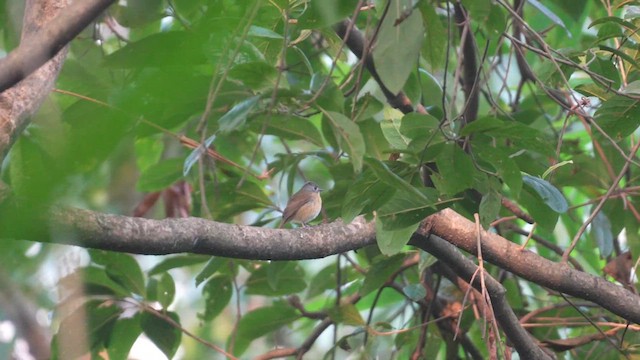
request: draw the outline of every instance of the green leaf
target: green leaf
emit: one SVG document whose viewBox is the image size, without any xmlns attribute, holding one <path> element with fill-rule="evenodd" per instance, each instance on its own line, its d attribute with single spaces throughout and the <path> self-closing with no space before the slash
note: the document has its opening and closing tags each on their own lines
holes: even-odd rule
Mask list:
<svg viewBox="0 0 640 360">
<path fill-rule="evenodd" d="M 114 326 L 108 341 L 106 349 L 110 360 L 125 360 L 129 359 L 129 355 L 131 348 L 142 332 L 141 323 L 141 315 L 138 313 L 131 317 L 118 319 Z"/>
<path fill-rule="evenodd" d="M 335 290 L 337 286 L 336 264 L 329 264 L 315 274 L 309 283 L 306 295 L 306 299 L 310 299 L 321 294 L 327 290 Z M 357 279 L 361 275 L 351 266 L 346 267 L 342 267 L 340 272 L 341 280 L 341 284 L 346 284 Z"/>
<path fill-rule="evenodd" d="M 414 284 L 409 284 L 403 287 L 403 293 L 410 299 L 417 302 L 425 298 L 427 294 L 426 290 L 422 284 L 418 283 Z"/>
<path fill-rule="evenodd" d="M 564 29 L 569 37 L 572 37 L 570 32 L 560 17 L 559 17 L 552 11 L 544 5 L 537 0 L 528 0 L 528 3 L 537 9 L 554 23 L 558 25 Z"/>
<path fill-rule="evenodd" d="M 391 0 L 386 16 L 382 20 L 373 53 L 373 57 L 376 69 L 384 85 L 394 94 L 401 91 L 411 72 L 415 69 L 423 39 L 424 30 L 420 13 L 414 10 L 411 2 L 404 0 Z"/>
<path fill-rule="evenodd" d="M 626 138 L 640 126 L 640 100 L 619 96 L 615 96 L 605 102 L 596 110 L 595 117 L 596 122 L 602 129 L 605 132 L 616 140 L 621 140 Z"/>
<path fill-rule="evenodd" d="M 323 113 L 331 125 L 340 145 L 349 155 L 355 171 L 357 174 L 362 170 L 363 164 L 363 158 L 365 151 L 365 146 L 364 139 L 357 124 L 342 114 L 330 111 L 323 111 Z"/>
<path fill-rule="evenodd" d="M 606 258 L 610 256 L 613 252 L 614 246 L 614 238 L 612 232 L 611 223 L 606 215 L 601 211 L 594 218 L 591 224 L 591 229 L 590 233 L 597 245 L 600 251 L 600 255 L 602 258 Z"/>
<path fill-rule="evenodd" d="M 96 351 L 101 350 L 106 346 L 113 331 L 114 326 L 118 318 L 122 313 L 122 309 L 113 303 L 108 304 L 100 300 L 90 300 L 79 306 L 70 314 L 62 320 L 55 338 L 53 347 L 56 351 L 59 359 L 74 359 L 84 354 L 76 352 L 81 351 L 88 346 L 89 350 Z M 78 344 L 76 339 L 86 339 L 88 344 Z M 70 343 L 59 345 L 60 338 L 64 339 Z M 84 324 L 85 326 L 78 326 L 78 324 Z"/>
<path fill-rule="evenodd" d="M 366 156 L 365 161 L 368 167 L 374 172 L 375 176 L 392 188 L 412 194 L 418 198 L 425 201 L 429 201 L 429 199 L 419 190 L 397 175 L 392 171 L 389 168 L 385 163 L 379 160 L 367 157 Z"/>
<path fill-rule="evenodd" d="M 389 256 L 400 252 L 409 241 L 412 235 L 421 223 L 414 224 L 402 229 L 386 230 L 383 228 L 383 224 L 380 218 L 376 218 L 376 238 L 378 246 L 383 254 Z"/>
<path fill-rule="evenodd" d="M 497 217 L 501 208 L 501 195 L 495 191 L 492 190 L 482 196 L 479 208 L 480 222 L 484 229 L 488 229 L 490 225 Z"/>
<path fill-rule="evenodd" d="M 161 140 L 156 137 L 146 137 L 146 138 L 135 139 L 135 145 L 136 163 L 140 171 L 144 171 L 153 165 L 159 162 L 161 158 L 164 148 L 164 144 Z"/>
<path fill-rule="evenodd" d="M 137 183 L 137 190 L 143 192 L 153 192 L 162 190 L 172 185 L 183 177 L 183 160 L 179 158 L 174 158 L 172 159 L 165 160 L 149 167 L 141 173 Z"/>
<path fill-rule="evenodd" d="M 158 67 L 181 66 L 189 66 L 206 63 L 207 59 L 204 52 L 205 47 L 202 45 L 208 43 L 205 39 L 191 31 L 170 31 L 156 33 L 135 42 L 132 42 L 107 56 L 104 65 L 113 68 L 138 68 L 160 66 Z"/>
<path fill-rule="evenodd" d="M 443 150 L 436 159 L 436 163 L 441 179 L 439 189 L 445 193 L 450 195 L 454 195 L 468 189 L 473 187 L 474 183 L 473 179 L 476 171 L 475 167 L 470 157 L 461 149 L 455 144 L 446 144 Z"/>
<path fill-rule="evenodd" d="M 248 36 L 264 38 L 277 39 L 283 39 L 283 36 L 269 29 L 262 27 L 254 25 L 251 25 L 248 32 Z"/>
<path fill-rule="evenodd" d="M 249 115 L 253 109 L 258 104 L 261 97 L 260 95 L 256 95 L 238 103 L 218 120 L 220 134 L 227 134 L 242 127 L 245 123 Z"/>
<path fill-rule="evenodd" d="M 476 133 L 483 133 L 498 138 L 507 140 L 514 143 L 519 148 L 537 152 L 546 156 L 555 157 L 555 150 L 551 147 L 550 143 L 542 132 L 534 128 L 515 121 L 506 121 L 490 116 L 485 116 L 465 126 L 461 132 L 461 136 L 467 136 Z"/>
<path fill-rule="evenodd" d="M 228 259 L 220 257 L 214 257 L 209 260 L 205 266 L 195 278 L 195 284 L 197 288 L 200 284 L 204 281 L 210 277 L 214 274 L 224 265 L 228 262 Z"/>
<path fill-rule="evenodd" d="M 375 259 L 374 262 L 369 269 L 363 282 L 360 293 L 363 297 L 370 293 L 379 289 L 389 278 L 393 273 L 397 271 L 402 264 L 406 256 L 405 254 L 397 254 L 390 257 L 381 256 Z"/>
<path fill-rule="evenodd" d="M 80 268 L 75 272 L 61 279 L 60 283 L 63 287 L 67 283 L 77 283 L 78 279 L 78 275 L 80 275 L 85 284 L 85 293 L 92 295 L 103 295 L 107 294 L 122 297 L 130 296 L 131 292 L 120 284 L 109 277 L 107 275 L 104 269 L 93 266 L 87 266 L 89 267 Z"/>
<path fill-rule="evenodd" d="M 198 316 L 201 320 L 208 322 L 217 317 L 227 305 L 231 299 L 233 292 L 233 286 L 229 276 L 221 275 L 216 275 L 206 282 L 202 290 L 205 306 L 205 310 L 203 314 L 199 313 Z"/>
<path fill-rule="evenodd" d="M 137 261 L 129 254 L 98 250 L 90 250 L 91 258 L 95 263 L 105 266 L 107 276 L 133 293 L 145 296 L 145 282 L 144 275 Z"/>
<path fill-rule="evenodd" d="M 305 118 L 292 115 L 274 115 L 271 116 L 266 124 L 265 134 L 267 134 L 281 137 L 285 139 L 298 140 L 303 140 L 318 146 L 323 146 L 322 137 L 317 127 L 312 122 Z M 258 132 L 262 130 L 263 124 L 262 117 L 260 117 L 252 122 L 252 129 Z"/>
<path fill-rule="evenodd" d="M 523 182 L 527 185 L 531 187 L 552 210 L 558 213 L 565 213 L 568 209 L 568 205 L 565 198 L 559 190 L 547 181 L 542 179 L 525 174 L 523 177 Z"/>
<path fill-rule="evenodd" d="M 473 139 L 472 142 L 472 147 L 474 154 L 477 158 L 485 161 L 492 165 L 500 177 L 511 190 L 511 194 L 517 198 L 522 188 L 522 177 L 520 169 L 515 161 L 511 158 L 510 158 L 506 148 L 499 147 L 495 147 Z"/>
<path fill-rule="evenodd" d="M 338 22 L 351 15 L 355 10 L 358 1 L 354 0 L 325 0 L 321 1 L 312 1 L 308 3 L 303 14 L 298 20 L 298 27 L 313 29 L 333 25 Z"/>
<path fill-rule="evenodd" d="M 189 255 L 179 255 L 168 257 L 164 259 L 159 263 L 154 266 L 147 272 L 149 277 L 151 276 L 159 274 L 175 268 L 185 267 L 200 264 L 212 258 L 205 255 L 187 254 Z"/>
<path fill-rule="evenodd" d="M 358 215 L 362 213 L 368 213 L 378 209 L 388 201 L 389 201 L 396 191 L 396 189 L 380 181 L 373 173 L 370 169 L 365 169 L 360 175 L 349 187 L 342 206 L 342 218 L 345 223 L 349 223 Z"/>
<path fill-rule="evenodd" d="M 433 69 L 438 69 L 442 67 L 446 56 L 447 36 L 447 30 L 437 14 L 434 7 L 430 2 L 422 1 L 417 4 L 421 11 L 426 34 L 422 48 L 422 54 Z M 423 92 L 425 99 L 432 99 L 426 101 L 438 101 L 435 99 L 441 99 L 441 89 L 439 94 L 435 92 Z M 424 104 L 426 106 L 435 104 Z"/>
<path fill-rule="evenodd" d="M 212 212 L 217 219 L 228 219 L 241 213 L 249 210 L 267 208 L 273 203 L 264 192 L 263 187 L 250 180 L 245 180 L 238 189 L 238 179 L 232 178 L 220 184 L 219 183 L 214 193 L 217 195 L 214 199 L 215 203 L 211 205 Z"/>
<path fill-rule="evenodd" d="M 304 269 L 296 262 L 272 262 L 270 263 L 264 263 L 258 270 L 254 271 L 246 282 L 246 293 L 249 294 L 271 296 L 281 296 L 300 292 L 305 290 L 307 285 L 305 279 Z"/>
<path fill-rule="evenodd" d="M 526 208 L 529 213 L 540 227 L 548 231 L 553 231 L 557 223 L 559 215 L 556 211 L 549 211 L 549 208 L 536 192 L 531 190 L 526 186 L 520 194 L 519 203 Z"/>
<path fill-rule="evenodd" d="M 164 309 L 166 309 L 170 306 L 174 299 L 175 295 L 175 284 L 172 276 L 168 273 L 163 273 L 160 277 L 160 279 L 150 278 L 147 285 L 147 301 L 157 301 L 161 304 Z"/>
<path fill-rule="evenodd" d="M 328 314 L 332 320 L 338 324 L 342 324 L 354 326 L 364 326 L 366 323 L 357 309 L 354 304 L 342 304 L 329 310 Z"/>
<path fill-rule="evenodd" d="M 378 209 L 378 218 L 382 224 L 384 230 L 394 230 L 403 229 L 418 223 L 428 216 L 438 211 L 442 205 L 447 203 L 447 201 L 438 200 L 438 191 L 432 188 L 420 189 L 424 196 L 419 198 L 412 193 L 401 191 L 396 191 L 389 201 Z"/>
<path fill-rule="evenodd" d="M 235 345 L 235 355 L 239 356 L 243 354 L 253 340 L 275 331 L 285 325 L 297 320 L 300 316 L 294 308 L 282 303 L 277 303 L 271 306 L 259 308 L 249 312 L 240 319 L 237 330 Z"/>
<path fill-rule="evenodd" d="M 141 320 L 141 326 L 144 332 L 151 341 L 170 359 L 174 356 L 180 344 L 182 332 L 177 328 L 173 326 L 167 321 L 149 313 L 143 312 Z M 175 323 L 180 324 L 180 317 L 174 312 L 166 312 L 162 314 L 172 319 Z"/>
<path fill-rule="evenodd" d="M 277 75 L 277 71 L 274 66 L 263 61 L 256 61 L 252 62 L 246 62 L 235 65 L 229 72 L 229 78 L 242 82 L 246 86 L 254 91 L 260 91 L 274 86 Z"/>
<path fill-rule="evenodd" d="M 380 122 L 380 126 L 384 136 L 389 143 L 394 149 L 403 150 L 407 149 L 411 141 L 411 139 L 400 132 L 400 128 L 402 123 L 402 118 L 392 118 L 390 119 L 386 119 Z"/>
</svg>

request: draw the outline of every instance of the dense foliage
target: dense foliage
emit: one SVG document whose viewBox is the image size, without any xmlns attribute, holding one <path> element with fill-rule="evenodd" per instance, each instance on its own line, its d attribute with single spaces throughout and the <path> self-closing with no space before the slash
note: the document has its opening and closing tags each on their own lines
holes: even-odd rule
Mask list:
<svg viewBox="0 0 640 360">
<path fill-rule="evenodd" d="M 75 235 L 51 230 L 52 236 L 35 243 L 10 239 L 0 241 L 0 317 L 22 329 L 9 304 L 38 308 L 51 315 L 37 318 L 52 337 L 52 356 L 67 359 L 90 351 L 93 355 L 123 360 L 142 333 L 170 359 L 276 356 L 276 345 L 308 358 L 406 358 L 509 357 L 510 345 L 479 304 L 485 300 L 437 265 L 434 256 L 406 245 L 422 220 L 446 207 L 546 258 L 613 281 L 635 292 L 636 284 L 629 279 L 640 248 L 638 129 L 640 123 L 639 4 L 634 1 L 464 1 L 216 0 L 128 1 L 115 4 L 70 44 L 70 51 L 53 91 L 2 164 L 1 180 L 12 190 L 12 201 L 26 205 L 0 221 L 0 238 L 27 232 L 38 234 L 49 224 L 34 224 L 32 210 L 58 204 L 118 214 L 156 218 L 193 216 L 221 222 L 277 228 L 286 199 L 308 179 L 323 187 L 323 211 L 315 224 L 364 215 L 375 222 L 377 245 L 320 260 L 273 262 L 186 254 L 158 257 L 53 245 Z M 638 353 L 638 327 L 594 304 L 572 299 L 487 263 L 483 268 L 505 286 L 508 303 L 540 345 L 564 358 L 617 358 Z M 20 28 L 15 24 L 21 1 L 4 0 L 0 9 L 3 50 L 7 53 L 17 46 Z M 18 337 L 0 338 L 0 357 L 8 357 L 22 336 L 34 349 L 34 339 L 20 332 Z M 139 341 L 134 347 L 144 348 L 149 342 Z"/>
</svg>

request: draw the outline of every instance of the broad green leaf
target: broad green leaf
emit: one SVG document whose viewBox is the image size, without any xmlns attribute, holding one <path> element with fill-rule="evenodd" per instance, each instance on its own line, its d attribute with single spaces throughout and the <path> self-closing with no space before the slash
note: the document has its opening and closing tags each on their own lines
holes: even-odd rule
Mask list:
<svg viewBox="0 0 640 360">
<path fill-rule="evenodd" d="M 595 121 L 602 129 L 605 132 L 616 140 L 621 140 L 625 138 L 635 131 L 640 125 L 640 100 L 619 96 L 615 96 L 602 104 L 595 113 Z"/>
<path fill-rule="evenodd" d="M 117 320 L 122 313 L 122 309 L 114 303 L 109 304 L 99 300 L 90 300 L 79 306 L 70 314 L 61 321 L 53 346 L 56 351 L 59 359 L 74 359 L 84 354 L 76 352 L 86 349 L 85 346 L 88 346 L 89 350 L 96 351 L 103 349 L 107 344 Z M 62 338 L 72 343 L 73 347 L 68 344 L 56 344 Z M 77 344 L 75 339 L 86 339 L 88 344 Z M 79 327 L 78 324 L 85 324 L 85 327 Z"/>
<path fill-rule="evenodd" d="M 589 70 L 597 74 L 602 77 L 608 78 L 611 82 L 606 85 L 600 85 L 606 88 L 613 88 L 618 89 L 620 86 L 620 76 L 615 65 L 614 64 L 612 59 L 595 56 L 596 57 L 589 62 Z M 599 84 L 599 82 L 594 81 L 594 83 Z"/>
<path fill-rule="evenodd" d="M 448 201 L 440 201 L 438 198 L 438 191 L 432 188 L 419 189 L 424 196 L 419 198 L 412 193 L 401 191 L 396 191 L 389 201 L 379 208 L 377 214 L 377 218 L 382 224 L 384 230 L 397 230 L 404 229 L 422 221 L 424 218 L 438 211 L 443 205 L 448 203 Z"/>
<path fill-rule="evenodd" d="M 338 324 L 342 324 L 354 326 L 362 326 L 366 324 L 364 320 L 357 309 L 353 304 L 341 304 L 341 305 L 328 310 L 328 313 L 331 319 Z"/>
<path fill-rule="evenodd" d="M 239 320 L 235 342 L 235 355 L 239 356 L 244 353 L 252 341 L 270 333 L 298 319 L 300 316 L 296 310 L 292 307 L 282 303 L 276 303 L 274 305 L 260 308 L 250 311 Z"/>
<path fill-rule="evenodd" d="M 377 258 L 368 270 L 366 276 L 360 289 L 360 294 L 364 296 L 379 289 L 389 278 L 393 273 L 397 271 L 402 264 L 406 256 L 405 254 L 397 254 L 390 257 L 382 256 Z"/>
<path fill-rule="evenodd" d="M 112 252 L 100 250 L 93 250 L 90 252 L 92 261 L 105 267 L 107 276 L 133 293 L 145 296 L 145 281 L 143 273 L 137 261 L 130 254 Z"/>
<path fill-rule="evenodd" d="M 614 247 L 614 239 L 611 227 L 611 223 L 606 215 L 601 211 L 596 215 L 591 224 L 591 229 L 590 233 L 597 245 L 600 251 L 600 255 L 602 258 L 606 258 L 612 254 Z"/>
<path fill-rule="evenodd" d="M 161 158 L 164 147 L 164 143 L 156 137 L 148 137 L 144 138 L 136 139 L 135 143 L 136 163 L 140 171 L 144 171 L 153 165 L 159 162 Z"/>
<path fill-rule="evenodd" d="M 312 144 L 319 146 L 323 146 L 322 137 L 317 127 L 308 119 L 292 115 L 278 115 L 274 114 L 268 120 L 263 117 L 258 117 L 252 124 L 251 128 L 257 132 L 261 131 L 265 121 L 267 121 L 264 133 L 267 134 L 281 137 L 285 139 L 298 140 L 304 140 Z"/>
<path fill-rule="evenodd" d="M 115 295 L 119 297 L 131 296 L 130 290 L 126 288 L 119 283 L 115 281 L 107 275 L 103 268 L 99 268 L 95 266 L 87 266 L 89 267 L 80 268 L 75 272 L 65 277 L 60 280 L 60 285 L 65 286 L 68 282 L 72 284 L 78 282 L 78 277 L 79 275 L 86 286 L 85 293 L 89 295 Z"/>
<path fill-rule="evenodd" d="M 479 22 L 484 22 L 488 18 L 491 8 L 491 0 L 462 0 L 462 4 L 463 4 L 470 17 Z"/>
<path fill-rule="evenodd" d="M 311 93 L 317 96 L 315 102 L 320 109 L 325 111 L 344 112 L 344 96 L 340 89 L 335 84 L 332 80 L 325 83 L 326 75 L 320 73 L 316 73 L 311 77 L 310 88 Z"/>
<path fill-rule="evenodd" d="M 199 64 L 204 64 L 208 61 L 204 52 L 206 40 L 193 32 L 181 31 L 169 31 L 156 33 L 135 42 L 130 43 L 106 57 L 104 65 L 113 68 L 143 68 L 148 67 L 191 66 Z"/>
<path fill-rule="evenodd" d="M 207 281 L 203 287 L 202 292 L 205 308 L 204 313 L 198 313 L 198 317 L 202 320 L 208 322 L 217 317 L 228 304 L 233 294 L 233 287 L 230 277 L 223 275 L 216 275 Z"/>
<path fill-rule="evenodd" d="M 515 121 L 506 121 L 490 116 L 482 117 L 464 127 L 461 132 L 462 137 L 475 133 L 484 133 L 490 136 L 510 141 L 520 149 L 525 149 L 529 151 L 534 151 L 549 157 L 555 157 L 555 151 L 546 137 L 543 133 L 536 129 Z"/>
<path fill-rule="evenodd" d="M 180 344 L 182 332 L 167 321 L 147 312 L 142 312 L 141 325 L 144 332 L 151 341 L 170 359 L 174 356 Z M 172 319 L 175 323 L 180 324 L 180 319 L 177 313 L 173 312 L 164 312 L 163 315 Z"/>
<path fill-rule="evenodd" d="M 247 62 L 236 65 L 229 71 L 229 78 L 242 82 L 246 86 L 254 91 L 264 90 L 269 88 L 273 88 L 277 75 L 277 71 L 274 66 L 263 61 L 257 61 L 253 62 Z"/>
<path fill-rule="evenodd" d="M 549 231 L 553 231 L 557 223 L 560 214 L 554 211 L 550 211 L 548 206 L 535 191 L 532 190 L 528 187 L 524 187 L 522 192 L 520 193 L 519 204 L 525 207 L 527 211 L 533 218 L 540 227 Z"/>
<path fill-rule="evenodd" d="M 470 157 L 461 149 L 455 144 L 446 144 L 443 150 L 436 159 L 436 163 L 440 176 L 439 189 L 445 193 L 450 195 L 454 195 L 468 189 L 473 187 L 474 183 L 473 179 L 476 171 L 473 163 Z"/>
<path fill-rule="evenodd" d="M 244 181 L 238 189 L 238 179 L 232 178 L 219 184 L 213 193 L 214 198 L 211 207 L 213 214 L 219 219 L 227 219 L 249 210 L 265 208 L 269 207 L 272 203 L 265 193 L 263 187 L 250 180 Z"/>
<path fill-rule="evenodd" d="M 363 158 L 365 151 L 365 145 L 363 137 L 357 124 L 345 116 L 339 113 L 328 111 L 324 111 L 325 118 L 328 120 L 331 125 L 340 145 L 349 155 L 355 171 L 357 174 L 362 170 L 363 162 Z"/>
<path fill-rule="evenodd" d="M 376 240 L 381 252 L 385 255 L 389 256 L 400 252 L 404 246 L 408 243 L 412 235 L 421 223 L 414 224 L 402 229 L 386 230 L 383 227 L 382 221 L 378 218 L 376 218 Z"/>
<path fill-rule="evenodd" d="M 312 1 L 308 3 L 303 14 L 298 20 L 298 26 L 305 28 L 314 29 L 333 25 L 349 16 L 355 11 L 358 1 L 354 0 L 324 0 L 322 1 Z"/>
<path fill-rule="evenodd" d="M 509 187 L 511 191 L 511 194 L 517 198 L 522 188 L 522 176 L 519 168 L 516 162 L 511 158 L 510 158 L 506 148 L 498 147 L 494 147 L 474 139 L 472 142 L 472 150 L 475 156 L 479 159 L 487 162 L 492 165 L 500 177 Z"/>
<path fill-rule="evenodd" d="M 410 299 L 417 302 L 425 298 L 426 294 L 427 296 L 426 290 L 422 284 L 421 283 L 418 283 L 414 284 L 409 284 L 403 287 L 403 293 Z"/>
<path fill-rule="evenodd" d="M 297 262 L 273 262 L 269 263 L 264 263 L 258 270 L 254 271 L 246 282 L 246 293 L 250 294 L 270 296 L 281 296 L 300 292 L 306 289 L 306 282 L 303 268 Z"/>
<path fill-rule="evenodd" d="M 546 180 L 525 174 L 523 177 L 523 182 L 527 185 L 531 187 L 552 210 L 558 213 L 565 213 L 568 209 L 568 205 L 565 198 L 559 190 Z"/>
<path fill-rule="evenodd" d="M 179 158 L 174 158 L 172 159 L 164 160 L 156 164 L 149 167 L 140 174 L 137 185 L 137 190 L 143 192 L 153 192 L 162 190 L 172 185 L 183 177 L 183 160 Z"/>
<path fill-rule="evenodd" d="M 552 11 L 540 2 L 537 0 L 528 0 L 528 3 L 537 9 L 554 23 L 565 29 L 567 35 L 571 38 L 571 34 L 567 27 L 560 17 L 559 17 Z"/>
<path fill-rule="evenodd" d="M 368 213 L 376 210 L 389 201 L 396 191 L 396 189 L 384 183 L 377 178 L 370 169 L 365 169 L 360 175 L 349 187 L 342 206 L 342 219 L 347 223 L 351 222 L 356 216 L 362 213 Z"/>
<path fill-rule="evenodd" d="M 228 262 L 228 259 L 220 257 L 214 257 L 209 260 L 205 266 L 195 278 L 195 283 L 196 287 L 200 285 L 204 281 L 213 275 L 224 265 Z"/>
<path fill-rule="evenodd" d="M 261 97 L 260 95 L 256 95 L 238 103 L 226 113 L 218 120 L 219 126 L 219 130 L 221 134 L 227 134 L 233 131 L 238 130 L 244 125 L 250 113 L 258 104 Z"/>
<path fill-rule="evenodd" d="M 175 268 L 185 267 L 194 265 L 202 263 L 210 259 L 212 257 L 204 255 L 188 254 L 186 255 L 179 255 L 168 257 L 163 260 L 147 271 L 148 275 L 151 276 L 159 274 Z"/>
<path fill-rule="evenodd" d="M 438 132 L 440 127 L 440 121 L 431 115 L 427 114 L 410 113 L 402 117 L 400 128 L 400 132 L 405 136 L 412 139 L 424 138 L 425 141 L 431 140 L 432 144 L 434 142 L 431 138 L 435 132 Z"/>
<path fill-rule="evenodd" d="M 440 69 L 444 64 L 444 60 L 446 56 L 447 34 L 447 30 L 440 19 L 431 3 L 422 1 L 417 3 L 422 15 L 426 34 L 422 48 L 422 54 L 433 69 Z M 428 102 L 441 99 L 441 90 L 439 96 L 437 92 L 428 91 L 423 93 Z M 435 105 L 433 103 L 424 105 Z"/>
<path fill-rule="evenodd" d="M 386 16 L 382 20 L 373 53 L 373 57 L 376 69 L 384 85 L 394 94 L 398 93 L 402 89 L 410 74 L 415 68 L 421 48 L 424 30 L 420 13 L 413 9 L 413 4 L 405 0 L 391 0 Z"/>
<path fill-rule="evenodd" d="M 141 320 L 141 316 L 139 313 L 131 317 L 118 319 L 113 328 L 113 330 L 109 338 L 106 348 L 110 360 L 125 360 L 129 359 L 129 355 L 131 348 L 142 332 L 142 329 L 140 324 Z"/>
<path fill-rule="evenodd" d="M 392 118 L 390 119 L 381 121 L 380 126 L 384 136 L 389 143 L 394 149 L 403 150 L 407 149 L 411 141 L 411 139 L 400 132 L 400 127 L 402 123 L 402 118 Z"/>
<path fill-rule="evenodd" d="M 265 38 L 276 39 L 283 39 L 283 36 L 269 29 L 262 27 L 254 25 L 251 25 L 250 27 L 247 35 L 249 36 Z"/>
<path fill-rule="evenodd" d="M 173 278 L 170 274 L 165 272 L 161 275 L 159 279 L 155 278 L 150 278 L 147 284 L 147 301 L 157 301 L 161 304 L 164 309 L 166 309 L 170 306 L 174 299 L 175 295 L 175 284 Z"/>
<path fill-rule="evenodd" d="M 400 191 L 411 193 L 419 199 L 426 201 L 429 201 L 427 197 L 419 190 L 397 175 L 392 171 L 389 168 L 385 163 L 379 160 L 366 157 L 365 161 L 367 165 L 373 172 L 378 179 L 390 186 Z"/>
<path fill-rule="evenodd" d="M 310 281 L 307 289 L 306 298 L 310 299 L 321 294 L 327 290 L 335 290 L 337 286 L 336 264 L 329 264 L 315 274 L 311 281 Z M 342 267 L 340 272 L 341 282 L 343 285 L 360 278 L 360 274 L 351 266 L 346 267 Z"/>
<path fill-rule="evenodd" d="M 491 190 L 482 196 L 479 208 L 480 222 L 484 229 L 488 229 L 491 222 L 492 222 L 496 219 L 501 208 L 501 195 L 495 191 Z"/>
</svg>

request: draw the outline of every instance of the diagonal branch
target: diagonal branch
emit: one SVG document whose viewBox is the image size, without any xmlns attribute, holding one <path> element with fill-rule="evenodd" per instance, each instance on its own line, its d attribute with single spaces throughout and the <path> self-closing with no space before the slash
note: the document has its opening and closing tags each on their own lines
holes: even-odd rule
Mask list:
<svg viewBox="0 0 640 360">
<path fill-rule="evenodd" d="M 24 26 L 20 45 L 0 61 L 0 163 L 22 131 L 28 125 L 29 119 L 38 109 L 52 88 L 66 56 L 66 49 L 62 48 L 102 12 L 114 0 L 92 0 L 74 1 L 72 5 L 61 10 L 66 1 L 62 0 L 39 1 L 31 0 L 26 4 Z"/>
</svg>

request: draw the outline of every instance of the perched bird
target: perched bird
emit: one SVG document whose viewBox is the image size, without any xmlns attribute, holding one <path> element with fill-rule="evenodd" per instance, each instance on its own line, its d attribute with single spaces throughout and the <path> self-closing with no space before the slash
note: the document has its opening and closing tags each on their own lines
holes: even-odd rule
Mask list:
<svg viewBox="0 0 640 360">
<path fill-rule="evenodd" d="M 301 189 L 293 195 L 291 196 L 283 213 L 283 219 L 279 227 L 282 228 L 287 222 L 295 222 L 300 223 L 304 226 L 310 221 L 316 218 L 320 212 L 322 206 L 322 202 L 320 194 L 321 190 L 318 185 L 310 181 L 305 183 Z"/>
</svg>

